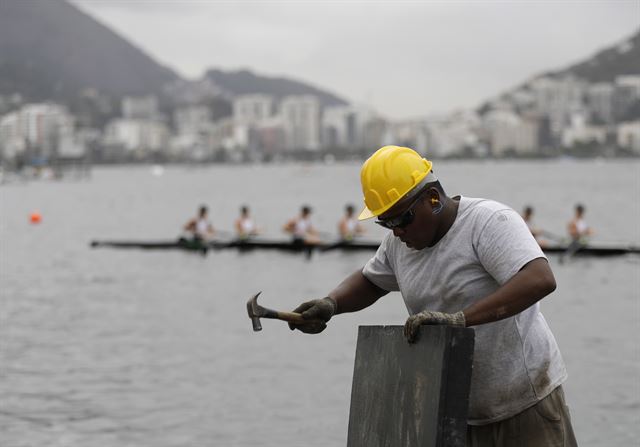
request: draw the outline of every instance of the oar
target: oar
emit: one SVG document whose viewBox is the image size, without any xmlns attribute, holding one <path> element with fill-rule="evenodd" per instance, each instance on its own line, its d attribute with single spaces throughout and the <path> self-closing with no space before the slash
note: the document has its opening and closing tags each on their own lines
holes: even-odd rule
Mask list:
<svg viewBox="0 0 640 447">
<path fill-rule="evenodd" d="M 541 235 L 552 240 L 556 242 L 561 243 L 563 242 L 565 238 L 554 233 L 550 232 L 546 230 L 541 230 Z"/>
<path fill-rule="evenodd" d="M 235 232 L 225 230 L 215 229 L 214 230 L 214 235 L 218 235 L 229 238 L 237 238 L 237 236 Z"/>
<path fill-rule="evenodd" d="M 579 240 L 573 240 L 568 246 L 565 252 L 561 253 L 559 261 L 562 264 L 564 261 L 565 257 L 571 258 L 586 244 L 584 244 Z"/>
</svg>

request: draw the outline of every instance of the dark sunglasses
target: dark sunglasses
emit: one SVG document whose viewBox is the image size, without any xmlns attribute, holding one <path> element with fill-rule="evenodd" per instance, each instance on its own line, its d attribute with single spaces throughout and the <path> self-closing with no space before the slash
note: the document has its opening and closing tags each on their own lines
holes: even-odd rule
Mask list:
<svg viewBox="0 0 640 447">
<path fill-rule="evenodd" d="M 388 229 L 392 230 L 396 228 L 403 228 L 407 226 L 412 223 L 415 217 L 415 207 L 421 198 L 422 196 L 422 191 L 405 211 L 401 214 L 395 217 L 387 219 L 379 219 L 374 222 Z"/>
</svg>

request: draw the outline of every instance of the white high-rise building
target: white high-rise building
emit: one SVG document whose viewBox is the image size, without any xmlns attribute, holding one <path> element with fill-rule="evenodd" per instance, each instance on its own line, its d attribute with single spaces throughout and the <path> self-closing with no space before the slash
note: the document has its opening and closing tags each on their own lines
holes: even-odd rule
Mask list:
<svg viewBox="0 0 640 447">
<path fill-rule="evenodd" d="M 614 114 L 617 120 L 626 120 L 626 116 L 629 109 L 632 105 L 640 99 L 640 75 L 627 75 L 623 76 L 618 76 L 615 80 L 614 84 L 615 88 L 614 101 Z"/>
<path fill-rule="evenodd" d="M 427 131 L 427 149 L 426 153 L 427 157 L 446 157 L 461 153 L 467 148 L 479 148 L 480 145 L 477 131 L 480 126 L 480 119 L 475 112 L 468 112 L 462 111 L 443 116 L 433 116 L 425 119 Z"/>
<path fill-rule="evenodd" d="M 320 147 L 320 103 L 318 97 L 311 95 L 301 95 L 299 96 L 288 96 L 283 99 L 280 105 L 280 113 L 282 120 L 285 134 L 286 150 L 318 150 Z"/>
<path fill-rule="evenodd" d="M 485 114 L 483 126 L 485 132 L 493 155 L 498 156 L 504 155 L 511 151 L 515 154 L 531 154 L 536 152 L 538 148 L 538 125 L 535 120 L 519 116 L 513 112 L 505 110 L 495 110 Z"/>
<path fill-rule="evenodd" d="M 346 105 L 344 106 L 333 106 L 325 108 L 322 115 L 322 146 L 327 147 L 358 148 L 366 148 L 371 145 L 372 139 L 368 132 L 374 128 L 378 134 L 382 123 L 380 118 L 372 108 L 366 105 Z M 377 141 L 374 146 L 378 144 Z"/>
<path fill-rule="evenodd" d="M 552 135 L 559 136 L 562 130 L 568 123 L 573 114 L 584 109 L 583 99 L 586 83 L 571 76 L 567 76 L 559 79 L 547 77 L 536 79 L 531 84 L 531 88 L 533 92 L 535 100 L 535 110 L 540 115 L 547 116 L 550 121 Z"/>
<path fill-rule="evenodd" d="M 251 126 L 260 124 L 266 121 L 274 115 L 274 99 L 271 95 L 257 94 L 245 95 L 239 96 L 233 100 L 233 116 L 234 122 L 238 125 Z"/>
<path fill-rule="evenodd" d="M 595 83 L 588 86 L 586 94 L 588 107 L 595 119 L 604 123 L 610 123 L 613 119 L 614 92 L 615 90 L 614 86 L 610 83 L 601 82 L 603 83 Z"/>
<path fill-rule="evenodd" d="M 630 150 L 636 154 L 640 154 L 640 120 L 635 120 L 637 121 L 626 122 L 619 125 L 617 129 L 617 143 L 619 146 Z"/>
<path fill-rule="evenodd" d="M 135 97 L 129 96 L 122 99 L 121 106 L 122 117 L 126 119 L 143 120 L 155 120 L 159 119 L 159 112 L 158 99 L 154 96 Z"/>
<path fill-rule="evenodd" d="M 335 147 L 346 148 L 351 146 L 353 140 L 352 133 L 354 129 L 353 123 L 353 110 L 348 106 L 333 106 L 325 108 L 322 117 L 322 143 L 324 147 Z"/>
<path fill-rule="evenodd" d="M 160 122 L 145 120 L 115 119 L 106 126 L 104 134 L 104 142 L 106 146 L 113 147 L 120 147 L 128 154 L 138 158 L 143 158 L 153 153 L 159 153 L 168 149 L 169 131 L 166 125 Z"/>
<path fill-rule="evenodd" d="M 199 133 L 208 131 L 212 125 L 211 111 L 208 107 L 200 105 L 180 107 L 174 111 L 174 122 L 177 133 L 181 135 L 194 135 Z"/>
<path fill-rule="evenodd" d="M 79 152 L 84 152 L 84 148 L 78 145 L 75 138 L 75 121 L 64 106 L 50 103 L 27 104 L 19 110 L 8 114 L 0 118 L 0 145 L 4 157 L 10 158 L 21 152 L 29 150 L 31 157 L 42 157 L 46 159 L 59 156 L 77 156 Z"/>
<path fill-rule="evenodd" d="M 24 152 L 27 147 L 27 142 L 25 137 L 22 133 L 20 116 L 18 112 L 13 112 L 0 117 L 0 158 L 7 159 L 13 159 L 17 155 Z"/>
</svg>

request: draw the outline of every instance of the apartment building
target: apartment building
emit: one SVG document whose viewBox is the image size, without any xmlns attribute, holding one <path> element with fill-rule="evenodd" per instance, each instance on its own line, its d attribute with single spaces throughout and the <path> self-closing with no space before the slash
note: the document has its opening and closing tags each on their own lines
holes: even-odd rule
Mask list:
<svg viewBox="0 0 640 447">
<path fill-rule="evenodd" d="M 280 105 L 280 115 L 282 120 L 285 137 L 285 149 L 289 151 L 302 150 L 312 151 L 319 150 L 321 146 L 320 141 L 321 110 L 319 100 L 316 96 L 310 95 L 301 95 L 297 96 L 288 96 L 283 98 Z"/>
</svg>

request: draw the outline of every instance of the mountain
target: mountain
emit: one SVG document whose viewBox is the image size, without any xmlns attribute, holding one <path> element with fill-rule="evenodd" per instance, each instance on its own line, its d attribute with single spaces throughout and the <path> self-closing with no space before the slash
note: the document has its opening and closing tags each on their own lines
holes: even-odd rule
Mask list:
<svg viewBox="0 0 640 447">
<path fill-rule="evenodd" d="M 534 81 L 544 77 L 559 78 L 570 76 L 584 80 L 590 83 L 601 82 L 612 82 L 620 75 L 640 75 L 640 29 L 634 35 L 616 44 L 599 51 L 587 59 L 564 68 L 545 72 L 534 76 L 522 83 L 482 103 L 476 110 L 482 115 L 493 109 L 495 99 L 508 100 L 515 93 L 521 90 L 529 90 Z M 629 113 L 635 116 L 636 105 Z"/>
<path fill-rule="evenodd" d="M 268 94 L 280 98 L 287 95 L 300 95 L 309 94 L 319 96 L 322 106 L 344 105 L 348 102 L 335 95 L 302 82 L 286 78 L 278 77 L 269 77 L 257 75 L 247 70 L 228 71 L 224 71 L 217 69 L 211 69 L 206 72 L 205 77 L 211 81 L 219 88 L 229 96 L 233 96 L 247 94 Z"/>
<path fill-rule="evenodd" d="M 564 70 L 554 71 L 544 74 L 553 77 L 571 74 L 579 78 L 592 82 L 611 82 L 619 75 L 631 74 L 640 75 L 640 29 L 634 35 L 620 43 L 600 51 L 588 59 L 570 66 Z"/>
<path fill-rule="evenodd" d="M 179 85 L 184 82 L 176 72 L 158 63 L 141 50 L 67 1 L 63 0 L 0 0 L 0 95 L 19 93 L 28 101 L 54 100 L 69 105 L 76 113 L 82 113 L 80 94 L 87 89 L 93 89 L 115 100 L 125 95 L 164 94 L 169 85 Z M 317 95 L 323 105 L 347 104 L 344 100 L 323 90 L 295 80 L 261 76 L 245 70 L 237 71 L 224 71 L 212 68 L 203 76 L 224 93 L 225 102 L 240 94 L 257 93 L 269 94 L 279 97 L 287 95 L 312 94 Z"/>
<path fill-rule="evenodd" d="M 0 0 L 0 94 L 19 93 L 31 101 L 54 99 L 65 103 L 86 88 L 93 88 L 105 94 L 120 96 L 125 94 L 140 95 L 160 92 L 165 83 L 179 79 L 178 75 L 170 69 L 159 64 L 143 52 L 109 29 L 64 0 Z"/>
</svg>

